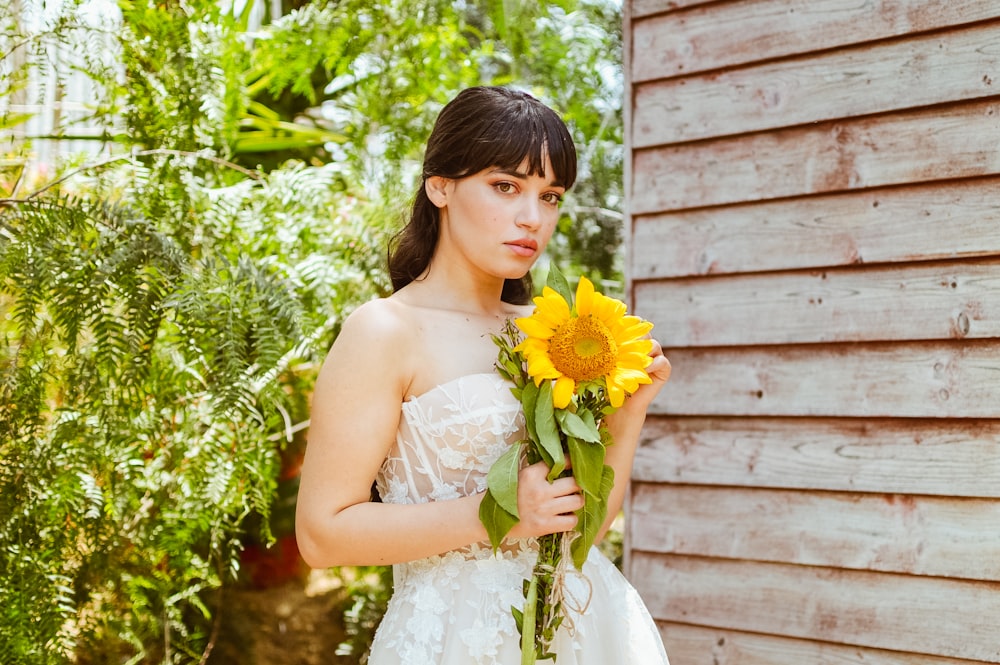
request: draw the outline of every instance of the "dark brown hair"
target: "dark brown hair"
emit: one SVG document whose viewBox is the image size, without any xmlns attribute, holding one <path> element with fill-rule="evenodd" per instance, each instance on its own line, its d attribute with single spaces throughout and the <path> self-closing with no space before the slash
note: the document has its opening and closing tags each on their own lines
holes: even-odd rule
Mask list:
<svg viewBox="0 0 1000 665">
<path fill-rule="evenodd" d="M 404 287 L 426 271 L 439 238 L 439 210 L 427 197 L 424 184 L 428 178 L 436 176 L 458 179 L 492 168 L 516 170 L 527 159 L 530 175 L 543 175 L 546 155 L 550 160 L 557 185 L 570 189 L 576 180 L 576 150 L 566 125 L 554 111 L 527 93 L 502 87 L 479 86 L 465 89 L 443 108 L 429 137 L 424 158 L 422 178 L 413 203 L 409 221 L 394 238 L 389 250 L 389 271 L 394 292 Z M 520 279 L 506 279 L 501 297 L 504 301 L 517 304 L 528 303 L 532 294 L 531 281 L 529 273 Z"/>
</svg>

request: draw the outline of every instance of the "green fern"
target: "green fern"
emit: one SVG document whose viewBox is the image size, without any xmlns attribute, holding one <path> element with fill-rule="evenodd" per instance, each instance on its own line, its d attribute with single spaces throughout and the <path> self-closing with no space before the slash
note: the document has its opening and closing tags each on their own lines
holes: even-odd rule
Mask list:
<svg viewBox="0 0 1000 665">
<path fill-rule="evenodd" d="M 274 498 L 281 439 L 288 412 L 304 413 L 282 386 L 297 376 L 296 362 L 312 372 L 331 338 L 342 300 L 319 311 L 307 309 L 335 292 L 353 293 L 357 302 L 375 293 L 358 282 L 358 270 L 334 254 L 342 243 L 356 243 L 364 218 L 329 214 L 340 206 L 323 170 L 294 170 L 236 188 L 241 194 L 222 207 L 210 184 L 218 177 L 181 159 L 154 167 L 174 171 L 188 188 L 182 199 L 203 223 L 196 232 L 176 218 L 152 222 L 147 210 L 177 210 L 176 190 L 151 184 L 149 190 L 128 191 L 129 205 L 84 197 L 39 197 L 2 210 L 0 217 L 9 241 L 0 246 L 0 303 L 10 316 L 0 318 L 0 446 L 0 650 L 9 662 L 69 662 L 75 655 L 141 662 L 186 662 L 198 660 L 210 634 L 215 592 L 236 575 L 244 528 L 251 515 L 269 540 L 268 515 Z M 290 235 L 248 227 L 250 218 L 284 215 Z M 104 184 L 132 180 L 147 167 L 127 163 L 102 175 Z M 329 250 L 332 269 L 303 278 L 298 266 Z M 292 205 L 278 200 L 289 178 L 309 193 Z"/>
</svg>

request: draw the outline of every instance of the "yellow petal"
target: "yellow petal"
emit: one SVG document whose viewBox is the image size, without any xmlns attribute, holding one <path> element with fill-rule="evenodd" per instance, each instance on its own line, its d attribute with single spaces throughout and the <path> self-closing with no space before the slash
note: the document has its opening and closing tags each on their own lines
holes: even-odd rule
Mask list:
<svg viewBox="0 0 1000 665">
<path fill-rule="evenodd" d="M 618 341 L 618 347 L 622 353 L 632 353 L 647 354 L 653 349 L 653 341 L 648 338 L 640 338 L 626 341 Z"/>
<path fill-rule="evenodd" d="M 527 369 L 529 376 L 535 378 L 537 383 L 537 379 L 551 379 L 561 377 L 562 373 L 557 370 L 551 362 L 547 355 L 543 354 L 537 354 L 528 358 L 528 364 Z"/>
<path fill-rule="evenodd" d="M 627 366 L 639 369 L 643 369 L 649 366 L 652 362 L 652 358 L 649 354 L 649 346 L 630 343 L 619 348 L 617 364 L 620 366 Z"/>
<path fill-rule="evenodd" d="M 591 313 L 610 325 L 612 325 L 626 313 L 627 309 L 626 305 L 621 301 L 605 296 L 602 294 L 594 293 L 593 302 Z"/>
<path fill-rule="evenodd" d="M 624 402 L 625 393 L 615 385 L 610 383 L 607 387 L 607 392 L 609 400 L 612 406 L 616 408 L 621 407 Z"/>
<path fill-rule="evenodd" d="M 575 383 L 570 377 L 560 376 L 555 382 L 553 388 L 553 405 L 557 408 L 565 408 L 570 403 L 575 387 Z"/>
<path fill-rule="evenodd" d="M 558 329 L 569 318 L 560 316 L 559 310 L 552 308 L 544 308 L 546 309 L 536 311 L 533 315 L 533 318 L 542 324 L 554 330 Z"/>
<path fill-rule="evenodd" d="M 549 346 L 549 341 L 542 339 L 528 337 L 521 341 L 513 350 L 523 352 L 526 356 L 537 353 L 547 354 Z"/>
<path fill-rule="evenodd" d="M 520 330 L 530 337 L 542 339 L 548 339 L 553 336 L 554 330 L 549 326 L 533 317 L 515 319 L 515 323 Z"/>
<path fill-rule="evenodd" d="M 626 369 L 617 369 L 609 379 L 609 383 L 613 382 L 623 387 L 630 393 L 635 391 L 640 384 L 648 384 L 653 382 L 646 372 L 642 370 Z"/>
<path fill-rule="evenodd" d="M 615 335 L 616 339 L 624 341 L 624 340 L 641 338 L 649 333 L 653 327 L 653 323 L 639 319 L 633 322 L 628 322 L 627 319 L 636 317 L 625 317 L 622 321 L 622 325 L 615 330 Z"/>
<path fill-rule="evenodd" d="M 564 321 L 570 317 L 570 310 L 569 305 L 564 298 L 555 291 L 549 287 L 545 287 L 541 296 L 534 299 L 536 307 L 534 316 L 542 317 L 547 321 L 553 321 L 560 322 Z"/>
<path fill-rule="evenodd" d="M 592 282 L 584 276 L 581 275 L 576 292 L 575 303 L 576 310 L 579 316 L 585 316 L 591 314 L 595 292 Z"/>
<path fill-rule="evenodd" d="M 644 372 L 646 367 L 650 364 L 651 359 L 648 355 L 644 356 L 636 355 L 630 355 L 624 358 L 620 357 L 616 365 L 616 369 Z"/>
</svg>

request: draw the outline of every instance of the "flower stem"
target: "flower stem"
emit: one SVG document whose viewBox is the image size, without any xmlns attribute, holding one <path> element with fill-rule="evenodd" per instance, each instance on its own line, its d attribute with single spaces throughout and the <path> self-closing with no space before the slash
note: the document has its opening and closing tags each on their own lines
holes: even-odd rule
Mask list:
<svg viewBox="0 0 1000 665">
<path fill-rule="evenodd" d="M 530 580 L 525 602 L 522 625 L 521 648 L 521 665 L 533 665 L 536 661 L 535 634 L 538 581 L 537 576 L 533 575 Z"/>
</svg>

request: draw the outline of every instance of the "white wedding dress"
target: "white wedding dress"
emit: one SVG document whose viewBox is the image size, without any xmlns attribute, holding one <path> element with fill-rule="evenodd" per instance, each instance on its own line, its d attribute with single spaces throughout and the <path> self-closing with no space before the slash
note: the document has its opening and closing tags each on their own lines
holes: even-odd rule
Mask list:
<svg viewBox="0 0 1000 665">
<path fill-rule="evenodd" d="M 522 581 L 530 576 L 536 553 L 533 540 L 509 542 L 495 555 L 487 542 L 428 558 L 394 566 L 394 592 L 373 643 L 368 665 L 518 665 L 520 661 L 519 637 L 510 606 L 523 607 Z M 490 466 L 508 446 L 524 437 L 524 422 L 520 404 L 509 391 L 510 384 L 493 372 L 460 377 L 404 402 L 397 438 L 375 481 L 383 502 L 399 504 L 449 500 L 483 491 Z M 553 646 L 557 665 L 667 665 L 667 657 L 656 627 L 637 593 L 616 568 L 597 548 L 592 548 L 582 572 L 567 576 L 567 594 L 582 612 L 572 611 L 573 635 L 561 626 Z"/>
</svg>

